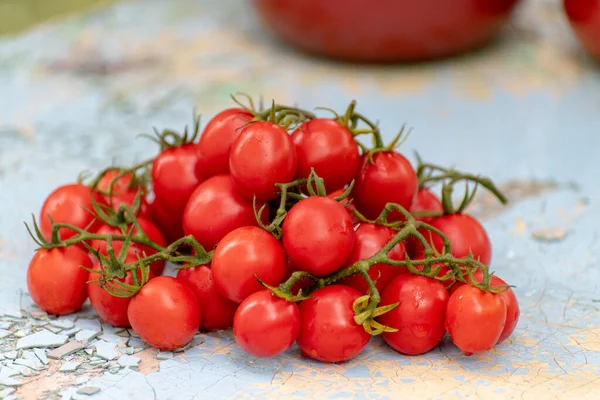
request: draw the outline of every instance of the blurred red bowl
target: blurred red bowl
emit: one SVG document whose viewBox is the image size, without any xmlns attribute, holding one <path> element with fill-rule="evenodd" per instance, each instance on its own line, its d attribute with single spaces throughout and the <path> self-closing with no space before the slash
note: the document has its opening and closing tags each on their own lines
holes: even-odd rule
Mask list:
<svg viewBox="0 0 600 400">
<path fill-rule="evenodd" d="M 579 40 L 587 52 L 598 61 L 600 62 L 600 0 L 564 0 L 564 9 L 574 31 Z"/>
<path fill-rule="evenodd" d="M 483 45 L 495 36 L 509 17 L 519 0 L 289 0 L 252 0 L 263 23 L 281 39 L 306 51 L 337 59 L 366 62 L 388 62 L 432 59 L 455 54 Z"/>
</svg>

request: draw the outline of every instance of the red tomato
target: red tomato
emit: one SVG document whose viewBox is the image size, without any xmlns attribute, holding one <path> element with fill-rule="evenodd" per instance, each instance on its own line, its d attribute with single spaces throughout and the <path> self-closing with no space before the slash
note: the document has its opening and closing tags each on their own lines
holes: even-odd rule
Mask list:
<svg viewBox="0 0 600 400">
<path fill-rule="evenodd" d="M 304 292 L 308 288 L 314 284 L 314 280 L 309 278 L 301 278 L 300 280 L 296 281 L 289 291 L 294 294 L 298 294 L 301 288 Z M 282 282 L 287 281 L 293 273 L 299 271 L 297 267 L 293 265 L 292 261 L 288 258 L 287 262 L 286 275 Z"/>
<path fill-rule="evenodd" d="M 275 198 L 279 189 L 274 184 L 279 183 L 285 183 L 293 181 L 296 175 L 297 167 L 297 159 L 295 147 L 289 135 L 281 126 L 268 122 L 261 121 L 249 124 L 245 126 L 231 148 L 230 161 L 230 171 L 237 188 L 246 198 L 253 199 L 255 195 L 258 201 L 267 201 Z"/>
<path fill-rule="evenodd" d="M 254 4 L 264 24 L 283 40 L 309 52 L 345 60 L 382 62 L 429 59 L 458 53 L 486 43 L 496 35 L 509 17 L 517 0 L 381 0 L 376 3 L 365 0 L 309 0 L 297 1 L 275 0 L 254 0 Z"/>
<path fill-rule="evenodd" d="M 434 227 L 438 229 L 447 236 L 451 244 L 453 256 L 457 258 L 467 257 L 471 251 L 473 256 L 485 265 L 489 265 L 491 261 L 491 243 L 487 234 L 483 226 L 473 217 L 467 214 L 450 214 L 435 218 L 429 223 Z M 443 242 L 441 237 L 429 231 L 422 230 L 421 232 L 438 252 L 443 251 Z M 420 242 L 412 252 L 414 257 L 419 259 L 423 254 L 423 248 Z"/>
<path fill-rule="evenodd" d="M 82 184 L 69 184 L 58 188 L 48 196 L 43 205 L 40 214 L 40 228 L 45 238 L 50 241 L 52 228 L 48 213 L 56 223 L 62 223 L 69 224 L 82 229 L 86 228 L 91 224 L 89 231 L 94 232 L 102 223 L 96 219 L 93 214 L 92 197 L 92 192 L 90 188 Z M 65 240 L 74 236 L 76 232 L 62 227 L 59 231 L 61 240 Z M 100 204 L 105 204 L 103 199 L 98 193 L 93 193 L 95 201 Z"/>
<path fill-rule="evenodd" d="M 77 311 L 83 304 L 87 298 L 86 284 L 89 273 L 80 266 L 92 268 L 92 261 L 86 252 L 76 245 L 64 248 L 46 249 L 37 250 L 27 269 L 27 286 L 32 299 L 36 305 L 49 314 L 58 315 L 65 315 Z"/>
<path fill-rule="evenodd" d="M 294 205 L 290 210 L 284 220 L 282 228 L 283 238 L 283 243 L 286 253 L 296 267 L 317 276 L 327 275 L 339 269 L 350 256 L 355 242 L 355 232 L 350 218 L 344 207 L 331 199 L 316 196 L 304 199 Z"/>
<path fill-rule="evenodd" d="M 443 284 L 433 279 L 415 275 L 402 275 L 393 280 L 382 293 L 380 307 L 399 302 L 397 307 L 379 317 L 379 323 L 399 330 L 395 332 L 387 332 L 383 333 L 384 340 L 394 349 L 399 352 L 410 355 L 424 354 L 432 349 L 440 343 L 446 332 L 444 324 L 446 308 L 449 299 L 449 295 Z"/>
<path fill-rule="evenodd" d="M 451 295 L 447 305 L 445 326 L 452 339 L 453 343 L 466 355 L 489 350 L 497 343 L 504 328 L 507 311 L 506 305 L 501 296 L 484 292 L 479 289 L 469 285 L 464 285 L 458 289 Z"/>
<path fill-rule="evenodd" d="M 360 220 L 355 216 L 354 211 L 355 208 L 353 202 L 350 202 L 351 198 L 350 197 L 346 197 L 346 198 L 340 201 L 339 203 L 344 206 L 348 213 L 352 221 L 353 225 L 360 223 Z M 340 189 L 338 190 L 333 192 L 327 195 L 328 198 L 333 199 L 336 197 L 341 196 L 345 191 L 344 189 Z"/>
<path fill-rule="evenodd" d="M 256 276 L 269 285 L 275 286 L 282 282 L 285 275 L 287 261 L 281 244 L 269 233 L 259 227 L 242 227 L 231 232 L 220 241 L 215 250 L 212 260 L 212 269 L 215 285 L 221 294 L 230 300 L 239 303 L 251 294 L 265 288 L 257 281 Z"/>
<path fill-rule="evenodd" d="M 387 203 L 395 203 L 409 210 L 417 191 L 417 177 L 413 168 L 407 159 L 397 152 L 381 152 L 373 155 L 373 165 L 369 161 L 367 155 L 363 155 L 360 167 L 355 178 L 353 193 L 356 209 L 366 217 L 373 220 L 377 218 Z M 394 211 L 388 215 L 388 222 L 404 219 L 400 212 Z"/>
<path fill-rule="evenodd" d="M 441 278 L 445 276 L 453 270 L 447 265 L 443 263 L 437 263 L 433 264 L 431 268 L 432 270 L 438 267 L 441 268 L 436 276 Z M 424 255 L 421 254 L 415 258 L 411 258 L 413 265 L 417 270 L 421 271 L 425 268 L 423 264 L 417 264 L 419 260 L 423 259 Z M 446 287 L 450 287 L 455 283 L 456 279 L 453 277 L 445 281 L 439 281 Z M 406 268 L 402 268 L 402 274 L 410 274 L 410 271 Z"/>
<path fill-rule="evenodd" d="M 328 192 L 340 189 L 352 181 L 358 168 L 360 157 L 357 143 L 348 129 L 335 120 L 323 118 L 316 118 L 303 123 L 292 133 L 292 139 L 295 145 L 298 158 L 297 178 L 308 178 L 311 172 L 311 167 L 323 179 Z"/>
<path fill-rule="evenodd" d="M 233 331 L 236 342 L 244 351 L 256 357 L 269 357 L 277 355 L 285 351 L 293 344 L 297 337 L 300 329 L 300 312 L 297 304 L 275 296 L 268 290 L 261 290 L 247 297 L 240 305 L 235 315 Z"/>
<path fill-rule="evenodd" d="M 137 192 L 128 191 L 118 195 L 113 195 L 113 197 L 106 200 L 108 204 L 112 206 L 113 210 L 117 213 L 122 203 L 126 205 L 131 208 L 133 204 L 137 195 Z M 135 213 L 136 217 L 148 219 L 152 219 L 152 212 L 149 205 L 148 201 L 142 197 L 140 202 L 140 206 Z"/>
<path fill-rule="evenodd" d="M 395 232 L 391 229 L 386 227 L 372 224 L 361 224 L 356 231 L 356 239 L 352 253 L 345 265 L 349 266 L 360 260 L 364 260 L 374 255 L 386 245 L 395 236 Z M 403 267 L 396 267 L 385 264 L 376 264 L 369 268 L 369 276 L 375 281 L 377 289 L 381 292 L 387 285 L 391 281 L 406 269 Z M 342 283 L 356 289 L 361 293 L 366 294 L 369 288 L 363 276 L 358 273 L 345 279 Z M 395 260 L 402 261 L 406 259 L 406 253 L 404 245 L 401 241 L 387 254 L 389 258 Z"/>
<path fill-rule="evenodd" d="M 219 175 L 211 178 L 202 183 L 192 195 L 185 209 L 183 219 L 183 228 L 186 235 L 193 235 L 200 244 L 207 250 L 212 250 L 217 243 L 228 233 L 240 227 L 258 225 L 255 216 L 252 202 L 242 196 L 238 193 L 232 180 L 229 175 Z M 268 208 L 263 214 L 263 222 L 267 223 Z M 261 204 L 257 204 L 258 209 Z"/>
<path fill-rule="evenodd" d="M 184 209 L 190 197 L 201 181 L 196 175 L 196 166 L 198 159 L 196 144 L 192 143 L 177 147 L 171 147 L 164 150 L 156 157 L 153 163 L 151 173 L 154 192 L 155 196 L 154 202 L 160 206 L 160 209 L 169 214 L 171 218 L 180 222 L 183 215 Z"/>
<path fill-rule="evenodd" d="M 576 35 L 583 46 L 590 55 L 600 62 L 600 1 L 596 0 L 563 0 L 564 9 L 571 25 Z"/>
<path fill-rule="evenodd" d="M 202 314 L 201 329 L 205 331 L 214 331 L 227 329 L 232 326 L 234 317 L 238 304 L 227 299 L 220 294 L 215 285 L 212 272 L 210 266 L 199 266 L 197 267 L 180 269 L 177 273 L 177 279 L 195 293 L 199 302 Z"/>
<path fill-rule="evenodd" d="M 231 108 L 220 112 L 210 120 L 204 129 L 197 146 L 199 159 L 197 165 L 197 175 L 206 178 L 221 174 L 229 174 L 229 158 L 232 145 L 239 135 L 242 127 L 253 119 L 253 115 L 249 112 L 241 108 Z"/>
<path fill-rule="evenodd" d="M 112 191 L 113 196 L 119 195 L 129 191 L 136 193 L 139 187 L 134 181 L 134 175 L 131 171 L 127 173 L 121 177 L 118 177 L 122 172 L 115 168 L 116 169 L 109 169 L 100 179 L 97 184 L 96 189 L 103 192 L 108 192 L 111 184 L 114 180 Z"/>
<path fill-rule="evenodd" d="M 370 340 L 370 336 L 361 325 L 357 325 L 354 320 L 353 302 L 360 297 L 361 293 L 352 288 L 342 285 L 331 285 L 318 290 L 312 293 L 311 298 L 300 303 L 300 329 L 297 339 L 297 343 L 303 355 L 319 361 L 335 363 L 347 361 L 356 357 L 366 346 Z"/>
<path fill-rule="evenodd" d="M 134 331 L 146 342 L 152 346 L 165 351 L 171 351 L 184 346 L 191 341 L 200 327 L 201 317 L 201 311 L 197 299 L 192 290 L 185 286 L 173 277 L 161 276 L 151 280 L 131 299 L 128 309 L 128 317 Z"/>
<path fill-rule="evenodd" d="M 443 207 L 441 202 L 439 198 L 432 192 L 426 188 L 419 189 L 413 202 L 410 208 L 410 213 L 423 212 L 436 212 L 443 213 Z M 434 219 L 431 217 L 418 217 L 415 219 L 428 223 Z"/>
<path fill-rule="evenodd" d="M 151 222 L 142 218 L 138 218 L 138 223 L 146 236 L 156 243 L 165 248 L 167 245 L 159 229 Z M 158 252 L 149 246 L 147 246 L 131 242 L 127 253 L 134 255 L 138 253 L 140 257 L 149 256 Z M 103 225 L 97 230 L 96 234 L 107 235 L 124 235 L 120 228 Z M 104 255 L 107 255 L 106 246 L 107 248 L 107 242 L 103 240 L 92 240 L 90 246 Z M 165 266 L 165 261 L 160 260 L 152 263 L 150 267 L 155 276 L 159 276 L 163 273 Z M 122 248 L 123 241 L 113 241 L 112 246 L 117 257 Z M 138 229 L 134 228 L 134 234 Z"/>
<path fill-rule="evenodd" d="M 101 287 L 98 282 L 90 282 L 101 278 L 99 273 L 90 273 L 88 279 L 87 288 L 91 305 L 100 317 L 105 321 L 115 327 L 123 327 L 127 328 L 131 326 L 127 314 L 128 308 L 131 298 L 125 298 L 114 296 Z M 113 279 L 131 285 L 133 282 L 131 271 L 128 271 L 127 276 L 123 279 L 117 278 Z M 130 255 L 126 259 L 127 263 L 137 261 L 136 256 Z M 149 274 L 149 280 L 155 277 L 151 270 Z M 141 280 L 141 271 L 138 269 L 138 276 Z M 95 270 L 98 270 L 98 265 L 96 263 Z"/>
<path fill-rule="evenodd" d="M 182 223 L 182 217 L 173 216 L 168 210 L 166 210 L 158 203 L 155 200 L 150 206 L 150 213 L 152 217 L 151 220 L 160 230 L 167 242 L 171 243 L 183 237 L 184 235 Z"/>
<path fill-rule="evenodd" d="M 514 292 L 510 287 L 506 290 L 498 294 L 504 301 L 507 307 L 507 315 L 504 328 L 497 343 L 498 344 L 502 342 L 512 334 L 517 326 L 520 315 L 520 310 L 517 298 Z M 493 275 L 489 285 L 494 286 L 508 286 L 506 282 L 497 276 Z M 477 282 L 481 283 L 483 278 L 483 273 L 479 270 L 472 274 Z M 466 285 L 461 282 L 457 282 L 452 288 L 450 292 L 452 295 L 459 287 Z"/>
</svg>

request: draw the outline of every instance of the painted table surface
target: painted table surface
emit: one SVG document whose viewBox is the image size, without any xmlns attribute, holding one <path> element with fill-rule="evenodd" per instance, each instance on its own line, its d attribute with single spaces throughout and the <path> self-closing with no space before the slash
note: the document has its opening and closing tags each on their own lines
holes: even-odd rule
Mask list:
<svg viewBox="0 0 600 400">
<path fill-rule="evenodd" d="M 600 137 L 600 69 L 583 54 L 571 34 L 557 2 L 531 1 L 523 5 L 497 43 L 473 54 L 440 62 L 402 66 L 356 66 L 309 58 L 283 46 L 264 33 L 246 3 L 231 1 L 171 1 L 126 2 L 58 21 L 0 42 L 0 307 L 6 312 L 27 306 L 25 272 L 34 247 L 23 226 L 53 187 L 74 180 L 82 169 L 99 169 L 110 162 L 129 163 L 155 153 L 154 144 L 135 138 L 155 126 L 181 128 L 190 122 L 193 106 L 207 117 L 230 104 L 229 93 L 240 91 L 306 107 L 325 106 L 341 109 L 354 98 L 363 112 L 379 120 L 388 140 L 405 121 L 415 130 L 403 147 L 407 155 L 417 148 L 423 158 L 492 176 L 509 193 L 510 205 L 502 210 L 483 195 L 471 211 L 482 218 L 493 243 L 493 270 L 516 287 L 522 310 L 520 323 L 512 338 L 488 353 L 466 358 L 446 339 L 437 349 L 421 357 L 404 357 L 391 351 L 377 338 L 359 358 L 342 365 L 326 365 L 302 359 L 295 347 L 279 357 L 264 360 L 247 356 L 235 346 L 229 333 L 198 335 L 196 346 L 170 360 L 158 361 L 152 348 L 141 353 L 140 371 L 124 370 L 91 374 L 90 384 L 101 389 L 94 399 L 327 398 L 332 399 L 409 398 L 517 398 L 528 399 L 600 397 L 600 237 L 600 190 L 598 184 Z M 61 362 L 55 361 L 46 374 L 26 379 L 14 394 L 19 398 L 68 397 L 77 390 L 74 375 L 56 372 Z"/>
</svg>

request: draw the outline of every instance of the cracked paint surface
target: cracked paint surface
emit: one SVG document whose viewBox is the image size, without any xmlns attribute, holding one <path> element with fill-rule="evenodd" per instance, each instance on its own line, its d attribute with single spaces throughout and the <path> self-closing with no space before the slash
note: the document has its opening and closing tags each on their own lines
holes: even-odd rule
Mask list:
<svg viewBox="0 0 600 400">
<path fill-rule="evenodd" d="M 155 154 L 154 144 L 134 138 L 154 126 L 180 128 L 190 123 L 193 106 L 207 117 L 230 104 L 228 94 L 240 91 L 306 107 L 323 105 L 342 110 L 355 97 L 362 112 L 378 120 L 389 141 L 404 121 L 415 129 L 402 149 L 409 156 L 415 148 L 424 159 L 492 176 L 507 191 L 512 204 L 501 210 L 483 194 L 470 210 L 482 218 L 493 244 L 492 270 L 516 287 L 523 316 L 513 337 L 489 353 L 466 358 L 447 340 L 431 353 L 417 357 L 399 356 L 375 338 L 361 357 L 342 365 L 326 365 L 302 359 L 295 347 L 279 357 L 255 360 L 236 347 L 229 332 L 202 335 L 202 343 L 165 361 L 156 360 L 156 350 L 148 349 L 136 354 L 141 360 L 138 371 L 98 372 L 76 388 L 74 375 L 56 372 L 62 363 L 51 360 L 47 373 L 31 379 L 11 395 L 25 399 L 49 396 L 84 398 L 76 393 L 81 386 L 100 387 L 93 399 L 292 399 L 453 398 L 593 399 L 600 393 L 600 239 L 599 235 L 600 191 L 597 182 L 600 118 L 600 69 L 584 56 L 571 35 L 557 1 L 528 1 L 496 45 L 467 56 L 434 63 L 405 66 L 357 66 L 307 58 L 281 45 L 262 32 L 248 6 L 234 1 L 169 1 L 126 2 L 37 28 L 29 33 L 0 40 L 0 284 L 0 309 L 17 310 L 25 283 L 25 272 L 34 247 L 21 223 L 39 210 L 45 196 L 56 186 L 74 180 L 82 169 L 98 170 L 110 162 L 129 163 Z M 540 240 L 536 233 L 564 231 L 559 241 Z"/>
</svg>

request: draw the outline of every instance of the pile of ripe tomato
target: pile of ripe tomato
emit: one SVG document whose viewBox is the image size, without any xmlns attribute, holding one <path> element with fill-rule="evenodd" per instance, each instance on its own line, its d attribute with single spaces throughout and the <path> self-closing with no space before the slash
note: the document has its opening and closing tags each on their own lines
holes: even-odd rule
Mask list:
<svg viewBox="0 0 600 400">
<path fill-rule="evenodd" d="M 89 182 L 82 181 L 59 187 L 48 196 L 30 232 L 39 246 L 27 271 L 27 285 L 33 301 L 49 314 L 64 315 L 77 311 L 88 298 L 101 319 L 117 327 L 131 327 L 146 343 L 166 351 L 184 347 L 198 332 L 231 329 L 239 346 L 256 357 L 276 356 L 296 343 L 304 356 L 327 362 L 342 362 L 358 356 L 373 335 L 380 335 L 399 354 L 424 354 L 438 345 L 448 331 L 454 343 L 466 354 L 486 351 L 509 337 L 519 318 L 518 302 L 510 286 L 487 270 L 491 259 L 491 243 L 481 223 L 464 211 L 475 193 L 468 188 L 459 207 L 452 200 L 453 186 L 464 183 L 485 187 L 506 201 L 489 179 L 420 162 L 416 169 L 397 149 L 403 135 L 384 145 L 378 125 L 356 111 L 354 101 L 344 113 L 321 118 L 307 111 L 274 104 L 265 110 L 255 110 L 251 98 L 248 106 L 226 109 L 214 116 L 200 133 L 199 119 L 182 134 L 169 130 L 154 133 L 161 152 L 150 160 L 128 168 L 108 167 Z M 167 261 L 175 265 L 176 277 L 163 275 Z M 441 184 L 441 197 L 432 190 Z M 373 138 L 369 147 L 362 138 Z"/>
</svg>

